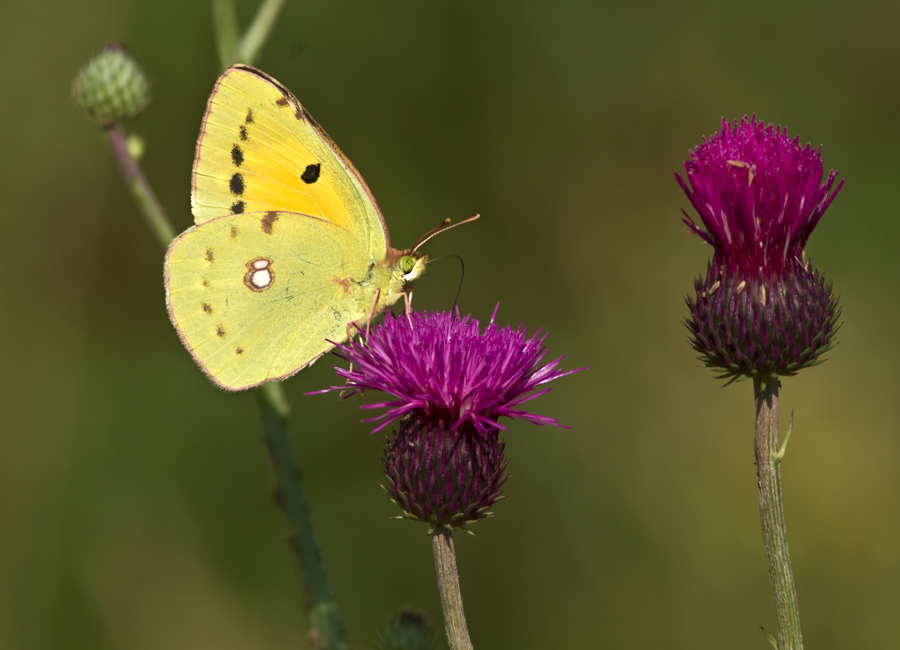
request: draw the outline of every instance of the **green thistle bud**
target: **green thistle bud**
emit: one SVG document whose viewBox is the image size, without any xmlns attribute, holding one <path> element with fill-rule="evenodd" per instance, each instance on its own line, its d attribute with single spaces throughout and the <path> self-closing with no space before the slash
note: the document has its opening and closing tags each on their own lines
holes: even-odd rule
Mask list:
<svg viewBox="0 0 900 650">
<path fill-rule="evenodd" d="M 150 100 L 150 83 L 137 61 L 119 43 L 111 43 L 92 58 L 79 72 L 73 83 L 72 93 L 76 104 L 86 112 L 94 122 L 105 127 L 131 119 L 142 112 Z"/>
<path fill-rule="evenodd" d="M 377 650 L 432 650 L 436 647 L 435 636 L 424 615 L 409 610 L 401 612 L 392 619 L 381 633 L 379 641 L 376 645 Z"/>
</svg>

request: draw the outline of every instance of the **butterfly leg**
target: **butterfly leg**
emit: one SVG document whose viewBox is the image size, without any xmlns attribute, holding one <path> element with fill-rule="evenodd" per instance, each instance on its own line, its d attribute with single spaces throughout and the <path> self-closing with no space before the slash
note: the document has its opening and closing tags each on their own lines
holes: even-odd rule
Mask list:
<svg viewBox="0 0 900 650">
<path fill-rule="evenodd" d="M 376 308 L 378 304 L 380 297 L 381 290 L 379 287 L 376 291 L 375 296 L 373 301 L 367 318 L 366 335 L 366 340 L 368 341 L 371 324 L 376 314 Z"/>
<path fill-rule="evenodd" d="M 374 299 L 367 317 L 366 324 L 365 341 L 368 341 L 372 321 L 373 321 L 380 296 L 380 287 L 376 292 Z M 360 333 L 355 324 L 353 323 L 347 323 L 347 339 L 352 342 L 352 337 Z M 352 373 L 353 367 L 353 363 L 352 360 L 348 371 Z M 343 397 L 343 389 L 339 394 Z M 346 383 L 350 383 L 348 379 Z"/>
<path fill-rule="evenodd" d="M 355 324 L 351 322 L 346 324 L 346 333 L 348 344 L 352 344 L 353 335 L 358 335 L 359 331 Z M 345 386 L 339 393 L 338 397 L 343 399 L 345 390 L 349 387 L 350 378 L 345 378 Z M 348 371 L 352 373 L 353 369 L 353 362 L 351 361 Z"/>
<path fill-rule="evenodd" d="M 408 293 L 404 290 L 403 295 L 405 306 L 405 312 L 410 328 L 413 329 L 413 325 L 411 317 L 411 307 L 413 295 L 412 289 L 410 289 Z"/>
</svg>

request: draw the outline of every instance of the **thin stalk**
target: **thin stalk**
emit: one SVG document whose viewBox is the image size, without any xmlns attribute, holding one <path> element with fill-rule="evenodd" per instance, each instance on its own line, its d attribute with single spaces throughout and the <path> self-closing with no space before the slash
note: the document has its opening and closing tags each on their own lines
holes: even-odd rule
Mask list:
<svg viewBox="0 0 900 650">
<path fill-rule="evenodd" d="M 275 496 L 290 526 L 289 542 L 299 564 L 316 647 L 325 650 L 345 650 L 349 649 L 343 624 L 323 563 L 307 506 L 299 467 L 291 447 L 287 425 L 288 406 L 279 382 L 268 382 L 257 391 L 265 441 L 275 478 Z M 121 173 L 148 224 L 163 247 L 167 248 L 176 235 L 166 214 L 128 146 L 126 130 L 120 125 L 116 124 L 104 129 Z M 220 55 L 223 59 L 235 51 L 236 23 L 233 3 L 228 0 L 218 0 L 214 6 Z M 265 41 L 284 0 L 264 0 L 250 31 L 252 35 L 250 47 L 253 57 Z M 246 51 L 246 39 L 240 44 Z"/>
<path fill-rule="evenodd" d="M 755 452 L 758 481 L 760 518 L 765 551 L 776 613 L 778 629 L 778 650 L 802 650 L 803 646 L 800 628 L 798 601 L 789 554 L 781 488 L 780 463 L 783 457 L 787 441 L 779 448 L 778 377 L 769 377 L 764 386 L 761 379 L 754 379 L 755 407 Z"/>
<path fill-rule="evenodd" d="M 284 0 L 263 0 L 260 5 L 252 21 L 243 36 L 239 35 L 236 11 L 233 0 L 213 0 L 213 20 L 221 68 L 225 69 L 236 63 L 253 64 L 263 46 L 269 37 L 284 4 Z"/>
<path fill-rule="evenodd" d="M 165 249 L 175 237 L 175 232 L 170 223 L 166 214 L 145 177 L 136 160 L 128 149 L 127 136 L 124 128 L 119 124 L 114 124 L 105 130 L 108 140 L 121 173 L 128 188 L 131 192 L 145 219 L 158 240 Z"/>
<path fill-rule="evenodd" d="M 238 60 L 239 37 L 238 33 L 236 9 L 234 5 L 234 0 L 213 0 L 213 22 L 221 69 L 225 70 Z"/>
<path fill-rule="evenodd" d="M 316 647 L 326 650 L 345 650 L 349 648 L 343 624 L 327 574 L 315 535 L 303 488 L 300 469 L 291 446 L 286 420 L 288 409 L 280 382 L 266 382 L 257 392 L 264 432 L 264 438 L 275 478 L 275 495 L 277 503 L 284 513 L 290 527 L 288 541 L 300 567 L 306 600 L 309 606 L 312 630 L 317 642 Z"/>
<path fill-rule="evenodd" d="M 285 0 L 263 0 L 251 24 L 240 41 L 237 52 L 238 62 L 253 64 L 260 50 L 268 38 L 276 22 Z"/>
<path fill-rule="evenodd" d="M 283 511 L 290 527 L 289 542 L 300 566 L 306 599 L 309 604 L 311 625 L 323 650 L 346 650 L 348 646 L 344 628 L 318 547 L 306 502 L 299 469 L 290 442 L 286 422 L 288 407 L 279 382 L 268 382 L 258 392 L 265 440 L 275 478 L 276 499 Z M 105 130 L 121 172 L 141 211 L 160 243 L 166 248 L 175 235 L 166 215 L 135 159 L 128 150 L 126 132 L 119 124 Z"/>
<path fill-rule="evenodd" d="M 439 527 L 432 533 L 432 540 L 436 571 L 441 598 L 445 628 L 449 646 L 451 650 L 472 650 L 473 646 L 470 640 L 463 610 L 463 605 L 455 556 L 455 552 L 451 531 L 443 527 Z"/>
</svg>

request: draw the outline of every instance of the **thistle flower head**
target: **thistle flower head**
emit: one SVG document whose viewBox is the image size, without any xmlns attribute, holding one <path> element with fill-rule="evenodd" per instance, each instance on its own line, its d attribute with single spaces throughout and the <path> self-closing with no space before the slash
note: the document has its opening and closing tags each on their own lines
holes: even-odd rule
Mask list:
<svg viewBox="0 0 900 650">
<path fill-rule="evenodd" d="M 801 147 L 798 136 L 791 141 L 785 129 L 746 118 L 731 125 L 723 120 L 723 130 L 696 148 L 684 165 L 689 184 L 677 173 L 677 179 L 699 215 L 705 230 L 697 225 L 686 212 L 684 222 L 697 234 L 715 248 L 713 265 L 724 265 L 748 275 L 768 278 L 800 260 L 808 238 L 844 182 L 831 190 L 838 173 L 833 170 L 822 184 L 823 165 L 819 150 L 812 150 L 811 146 Z"/>
<path fill-rule="evenodd" d="M 389 314 L 360 342 L 351 342 L 338 346 L 337 354 L 351 362 L 351 369 L 336 369 L 347 383 L 329 390 L 351 390 L 350 394 L 369 388 L 387 392 L 393 399 L 362 406 L 371 409 L 387 409 L 382 415 L 366 421 L 381 421 L 373 433 L 395 422 L 398 427 L 387 442 L 383 462 L 389 496 L 403 511 L 405 516 L 438 527 L 458 528 L 491 515 L 490 507 L 502 497 L 501 486 L 507 481 L 503 441 L 499 439 L 500 417 L 523 419 L 536 424 L 562 426 L 554 419 L 524 411 L 521 405 L 549 391 L 548 383 L 576 371 L 567 372 L 557 368 L 562 357 L 544 364 L 547 351 L 543 346 L 545 336 L 538 332 L 529 337 L 525 328 L 498 328 L 493 319 L 483 330 L 473 317 L 436 313 L 415 313 L 398 317 Z"/>
<path fill-rule="evenodd" d="M 562 357 L 542 365 L 547 349 L 542 347 L 546 336 L 538 331 L 529 337 L 523 325 L 514 330 L 509 327 L 499 328 L 492 319 L 483 332 L 477 319 L 446 313 L 412 313 L 408 316 L 395 317 L 388 312 L 382 324 L 374 325 L 365 341 L 338 345 L 337 354 L 352 363 L 352 369 L 335 369 L 347 384 L 330 390 L 351 390 L 350 394 L 366 389 L 375 389 L 392 395 L 395 399 L 362 406 L 369 409 L 387 408 L 387 412 L 367 422 L 383 420 L 374 433 L 408 414 L 418 421 L 453 431 L 468 425 L 481 434 L 494 429 L 506 430 L 498 419 L 502 417 L 523 419 L 540 425 L 562 426 L 553 418 L 532 414 L 520 408 L 522 404 L 548 392 L 548 382 L 578 371 L 563 371 L 557 367 Z"/>
<path fill-rule="evenodd" d="M 821 355 L 833 346 L 840 310 L 830 284 L 804 260 L 804 248 L 810 235 L 844 182 L 834 185 L 838 173 L 833 170 L 823 182 L 823 164 L 819 151 L 789 138 L 785 129 L 745 117 L 741 122 L 723 123 L 723 130 L 696 148 L 685 163 L 686 179 L 675 175 L 700 217 L 702 228 L 685 213 L 685 224 L 715 249 L 705 276 L 695 281 L 696 297 L 686 299 L 692 315 L 686 320 L 694 348 L 707 366 L 717 368 L 732 378 L 795 374 L 799 369 L 822 362 Z"/>
</svg>

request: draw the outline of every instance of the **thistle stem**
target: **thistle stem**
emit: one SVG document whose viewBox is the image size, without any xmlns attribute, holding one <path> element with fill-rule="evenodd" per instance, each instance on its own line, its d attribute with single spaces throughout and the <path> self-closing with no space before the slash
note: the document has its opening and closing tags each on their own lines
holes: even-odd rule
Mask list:
<svg viewBox="0 0 900 650">
<path fill-rule="evenodd" d="M 441 598 L 445 628 L 449 646 L 451 650 L 472 650 L 473 646 L 470 640 L 465 619 L 455 555 L 455 551 L 451 531 L 444 527 L 439 527 L 432 533 L 432 540 L 436 571 Z"/>
<path fill-rule="evenodd" d="M 213 10 L 213 23 L 221 70 L 226 69 L 238 61 L 239 36 L 238 32 L 236 8 L 233 0 L 213 0 L 212 6 Z"/>
<path fill-rule="evenodd" d="M 131 154 L 128 148 L 126 130 L 119 124 L 114 124 L 106 129 L 106 134 L 118 166 L 128 188 L 131 192 L 145 219 L 159 241 L 165 249 L 175 237 L 176 233 L 172 227 L 165 212 L 139 166 L 137 161 Z"/>
<path fill-rule="evenodd" d="M 275 479 L 275 494 L 277 503 L 284 513 L 290 527 L 289 542 L 301 568 L 305 598 L 310 610 L 311 626 L 316 638 L 315 646 L 324 650 L 348 650 L 345 629 L 327 575 L 309 514 L 302 483 L 300 469 L 291 446 L 287 424 L 288 405 L 279 382 L 268 382 L 257 391 L 265 441 Z M 153 190 L 128 147 L 127 133 L 121 124 L 113 124 L 104 130 L 122 176 L 152 231 L 165 249 L 177 235 Z M 264 0 L 247 38 L 241 44 L 241 51 L 252 60 L 268 36 L 283 4 L 283 0 Z M 236 50 L 236 21 L 233 2 L 229 0 L 218 0 L 213 7 L 219 39 L 219 52 L 223 60 Z"/>
<path fill-rule="evenodd" d="M 288 409 L 280 382 L 266 382 L 257 392 L 264 432 L 264 437 L 275 479 L 275 495 L 277 503 L 284 513 L 290 528 L 288 540 L 300 567 L 305 595 L 310 611 L 311 625 L 317 640 L 315 647 L 332 650 L 345 650 L 349 649 L 343 624 L 320 552 L 307 505 L 300 470 L 291 445 L 286 421 Z"/>
<path fill-rule="evenodd" d="M 776 613 L 778 629 L 778 650 L 803 650 L 797 594 L 790 562 L 781 488 L 780 463 L 784 454 L 784 448 L 779 446 L 778 377 L 772 376 L 767 379 L 765 384 L 758 378 L 754 378 L 755 408 L 755 453 L 758 481 L 760 518 L 765 551 Z"/>
<path fill-rule="evenodd" d="M 267 40 L 277 20 L 285 0 L 263 0 L 260 5 L 251 23 L 240 42 L 237 53 L 238 62 L 253 64 L 260 50 Z"/>
</svg>

